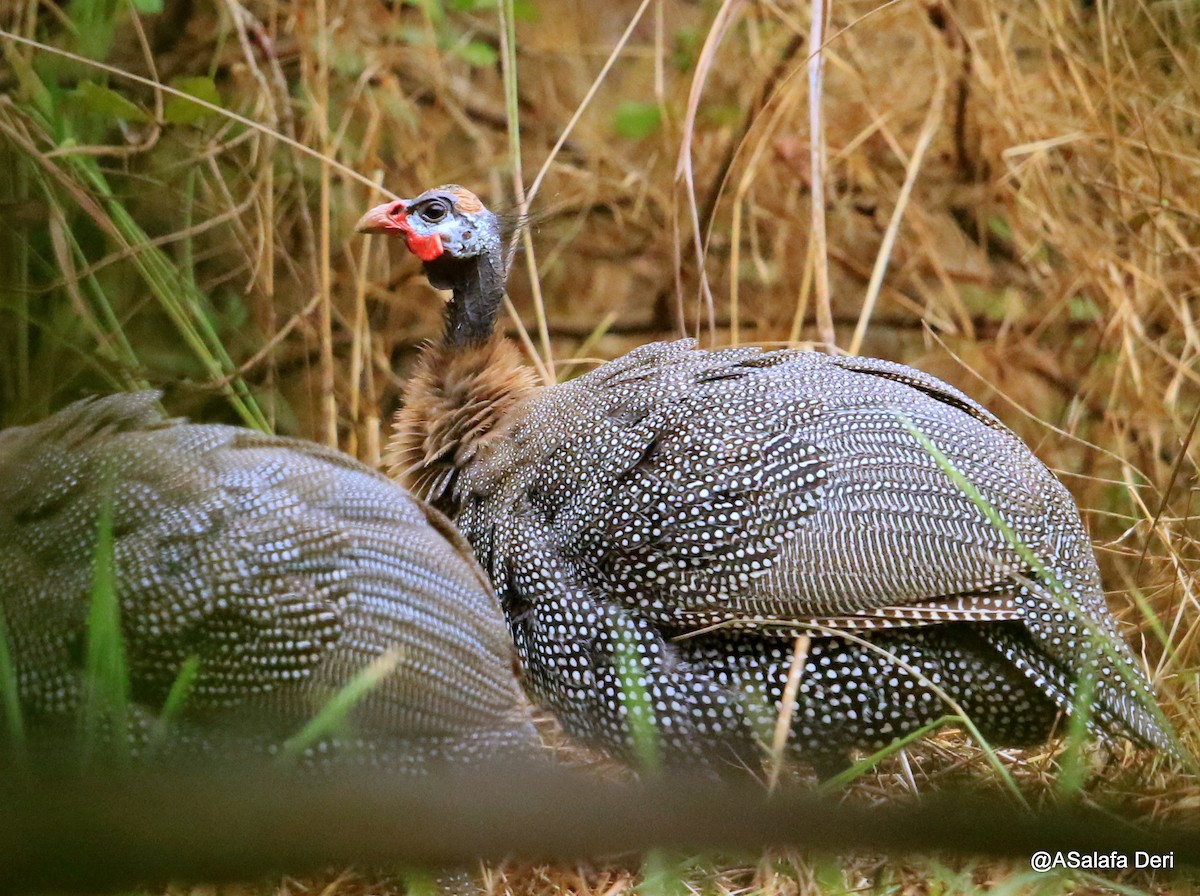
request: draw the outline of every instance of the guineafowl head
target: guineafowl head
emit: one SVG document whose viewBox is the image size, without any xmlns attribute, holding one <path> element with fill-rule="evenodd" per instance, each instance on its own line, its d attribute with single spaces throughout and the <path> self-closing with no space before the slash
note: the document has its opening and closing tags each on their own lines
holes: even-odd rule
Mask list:
<svg viewBox="0 0 1200 896">
<path fill-rule="evenodd" d="M 472 192 L 458 185 L 444 185 L 425 192 L 411 200 L 401 199 L 381 204 L 368 211 L 355 226 L 359 232 L 400 236 L 409 250 L 422 261 L 427 278 L 434 288 L 453 290 L 453 296 L 446 310 L 446 341 L 453 344 L 466 344 L 487 338 L 493 330 L 496 310 L 500 304 L 507 265 L 503 256 L 500 220 Z"/>
<path fill-rule="evenodd" d="M 448 258 L 465 261 L 482 256 L 500 253 L 501 237 L 498 218 L 472 192 L 458 185 L 443 185 L 427 191 L 413 199 L 392 201 L 374 207 L 359 220 L 356 228 L 359 232 L 388 234 L 401 237 L 410 251 L 427 264 Z M 452 288 L 452 283 L 445 286 L 435 283 L 440 288 Z"/>
</svg>

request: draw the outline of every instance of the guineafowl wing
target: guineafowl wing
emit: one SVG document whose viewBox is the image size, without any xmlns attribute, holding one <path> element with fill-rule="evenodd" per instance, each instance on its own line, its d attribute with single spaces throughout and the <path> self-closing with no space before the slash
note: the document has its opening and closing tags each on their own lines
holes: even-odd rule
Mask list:
<svg viewBox="0 0 1200 896">
<path fill-rule="evenodd" d="M 707 353 L 671 342 L 640 349 L 588 376 L 547 392 L 535 414 L 579 419 L 545 455 L 526 489 L 534 509 L 548 517 L 564 551 L 599 572 L 617 596 L 668 623 L 674 620 L 835 617 L 1008 590 L 1014 577 L 1031 572 L 1021 553 L 906 428 L 906 419 L 935 443 L 1032 552 L 1057 567 L 1060 556 L 1081 565 L 1091 556 L 1078 548 L 1081 530 L 1065 490 L 1013 435 L 963 395 L 908 367 L 833 359 L 819 354 L 741 349 Z"/>
</svg>

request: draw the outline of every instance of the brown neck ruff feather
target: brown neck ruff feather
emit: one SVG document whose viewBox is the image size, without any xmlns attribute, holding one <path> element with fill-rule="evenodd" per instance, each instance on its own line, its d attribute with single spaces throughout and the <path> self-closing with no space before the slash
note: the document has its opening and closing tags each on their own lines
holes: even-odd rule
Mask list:
<svg viewBox="0 0 1200 896">
<path fill-rule="evenodd" d="M 529 395 L 540 389 L 536 376 L 524 364 L 518 349 L 503 336 L 496 336 L 466 346 L 432 343 L 422 351 L 405 392 L 405 404 L 396 414 L 385 460 L 391 477 L 453 517 L 457 501 L 453 486 L 459 474 L 491 440 L 501 437 L 515 408 Z"/>
</svg>

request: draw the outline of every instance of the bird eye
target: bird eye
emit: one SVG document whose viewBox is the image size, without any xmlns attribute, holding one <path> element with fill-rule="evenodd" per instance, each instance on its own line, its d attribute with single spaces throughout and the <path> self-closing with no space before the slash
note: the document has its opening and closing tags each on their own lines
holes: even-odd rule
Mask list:
<svg viewBox="0 0 1200 896">
<path fill-rule="evenodd" d="M 430 204 L 420 212 L 421 216 L 427 221 L 434 223 L 441 221 L 446 216 L 448 209 L 444 203 L 439 202 L 435 202 Z"/>
</svg>

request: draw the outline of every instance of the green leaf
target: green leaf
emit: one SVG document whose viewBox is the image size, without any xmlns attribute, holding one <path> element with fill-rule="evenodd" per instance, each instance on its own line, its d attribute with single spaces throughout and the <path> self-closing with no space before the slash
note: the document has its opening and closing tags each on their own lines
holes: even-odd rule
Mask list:
<svg viewBox="0 0 1200 896">
<path fill-rule="evenodd" d="M 1095 300 L 1088 296 L 1074 296 L 1068 299 L 1068 309 L 1069 317 L 1072 321 L 1083 322 L 1094 322 L 1102 318 L 1102 312 Z"/>
<path fill-rule="evenodd" d="M 662 123 L 662 114 L 658 104 L 628 101 L 619 105 L 614 112 L 613 126 L 616 133 L 622 137 L 635 140 L 644 138 L 658 131 Z"/>
<path fill-rule="evenodd" d="M 136 12 L 147 15 L 162 14 L 164 6 L 163 0 L 131 0 L 131 3 Z"/>
<path fill-rule="evenodd" d="M 675 32 L 673 40 L 673 49 L 670 55 L 671 63 L 680 71 L 688 71 L 695 63 L 702 45 L 702 37 L 698 29 L 686 28 Z"/>
<path fill-rule="evenodd" d="M 991 321 L 999 322 L 1019 320 L 1027 313 L 1027 303 L 1022 292 L 1014 287 L 996 288 L 986 285 L 964 283 L 960 285 L 959 294 L 962 303 L 972 315 L 980 315 Z"/>
<path fill-rule="evenodd" d="M 1013 237 L 1012 229 L 1006 219 L 998 215 L 992 215 L 987 218 L 987 226 L 991 233 L 1003 240 L 1007 241 L 1011 241 Z"/>
<path fill-rule="evenodd" d="M 430 46 L 433 40 L 425 29 L 412 26 L 403 26 L 391 30 L 391 36 L 396 38 L 405 43 L 414 46 Z"/>
<path fill-rule="evenodd" d="M 354 79 L 366 66 L 365 58 L 358 48 L 346 42 L 339 42 L 332 47 L 329 54 L 329 65 L 334 72 L 348 78 Z"/>
<path fill-rule="evenodd" d="M 540 21 L 541 16 L 539 11 L 533 0 L 513 0 L 512 5 L 512 11 L 514 20 L 518 22 L 532 23 Z"/>
<path fill-rule="evenodd" d="M 211 110 L 182 97 L 172 96 L 164 104 L 164 118 L 168 123 L 179 124 L 193 124 L 212 114 Z M 209 77 L 187 77 L 173 80 L 171 86 L 187 95 L 220 107 L 221 99 L 214 81 Z"/>
<path fill-rule="evenodd" d="M 150 116 L 136 104 L 118 92 L 90 81 L 82 81 L 72 93 L 72 97 L 93 114 L 109 118 L 142 123 L 150 121 Z"/>
<path fill-rule="evenodd" d="M 738 104 L 730 103 L 724 103 L 702 107 L 701 116 L 706 123 L 719 127 L 731 126 L 740 122 L 744 114 L 744 108 Z"/>
<path fill-rule="evenodd" d="M 494 66 L 499 58 L 497 52 L 491 45 L 478 41 L 471 41 L 463 45 L 456 47 L 454 53 L 472 66 L 481 68 Z"/>
</svg>

